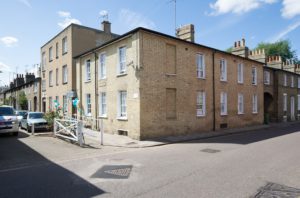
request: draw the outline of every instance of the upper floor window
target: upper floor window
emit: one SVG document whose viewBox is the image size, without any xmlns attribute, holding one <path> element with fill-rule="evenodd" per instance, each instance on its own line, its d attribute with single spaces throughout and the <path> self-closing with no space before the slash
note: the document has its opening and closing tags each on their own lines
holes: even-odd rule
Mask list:
<svg viewBox="0 0 300 198">
<path fill-rule="evenodd" d="M 38 82 L 34 82 L 34 93 L 37 93 L 38 89 Z"/>
<path fill-rule="evenodd" d="M 101 79 L 105 79 L 106 77 L 106 55 L 107 54 L 103 53 L 99 55 L 99 78 Z"/>
<path fill-rule="evenodd" d="M 46 54 L 44 51 L 42 54 L 42 70 L 45 70 L 46 64 Z"/>
<path fill-rule="evenodd" d="M 220 99 L 220 107 L 221 105 L 220 110 L 220 114 L 223 115 L 227 115 L 227 93 L 225 92 L 221 92 Z"/>
<path fill-rule="evenodd" d="M 51 46 L 49 49 L 49 61 L 52 61 L 53 59 L 53 48 Z"/>
<path fill-rule="evenodd" d="M 270 85 L 270 72 L 268 71 L 264 71 L 264 84 L 269 85 Z"/>
<path fill-rule="evenodd" d="M 294 85 L 294 76 L 291 76 L 291 86 L 293 89 Z"/>
<path fill-rule="evenodd" d="M 205 93 L 204 91 L 201 91 L 197 92 L 197 103 L 196 110 L 197 108 L 196 115 L 199 116 L 205 116 L 206 110 L 206 106 L 205 102 L 206 103 Z"/>
<path fill-rule="evenodd" d="M 63 54 L 67 53 L 68 49 L 68 45 L 67 47 L 68 44 L 67 37 L 64 37 L 62 40 L 62 54 Z"/>
<path fill-rule="evenodd" d="M 67 96 L 65 95 L 63 95 L 63 113 L 67 113 L 68 111 L 68 107 Z"/>
<path fill-rule="evenodd" d="M 203 54 L 197 54 L 197 77 L 200 78 L 204 79 L 205 77 L 205 58 Z"/>
<path fill-rule="evenodd" d="M 298 88 L 300 88 L 300 77 L 298 77 Z"/>
<path fill-rule="evenodd" d="M 51 71 L 49 71 L 49 85 L 50 87 L 53 86 L 53 72 Z"/>
<path fill-rule="evenodd" d="M 286 86 L 287 86 L 287 74 L 284 74 L 283 77 L 283 85 Z"/>
<path fill-rule="evenodd" d="M 225 59 L 221 59 L 220 62 L 220 80 L 223 81 L 227 81 L 227 61 Z"/>
<path fill-rule="evenodd" d="M 90 60 L 87 60 L 86 63 L 86 82 L 91 81 L 91 67 Z"/>
<path fill-rule="evenodd" d="M 244 74 L 243 70 L 244 66 L 242 63 L 239 63 L 238 66 L 238 83 L 243 83 L 244 79 Z"/>
<path fill-rule="evenodd" d="M 46 80 L 42 80 L 42 91 L 46 91 Z"/>
<path fill-rule="evenodd" d="M 62 69 L 62 80 L 63 84 L 67 83 L 68 81 L 68 74 L 67 65 L 64 65 Z"/>
<path fill-rule="evenodd" d="M 59 54 L 59 45 L 57 41 L 56 46 L 56 58 L 58 58 Z"/>
<path fill-rule="evenodd" d="M 52 102 L 53 104 L 52 98 L 53 97 L 49 97 L 49 110 L 51 111 L 53 109 L 53 105 Z"/>
<path fill-rule="evenodd" d="M 57 67 L 56 72 L 56 85 L 59 85 L 59 69 Z"/>
<path fill-rule="evenodd" d="M 123 74 L 126 73 L 127 66 L 126 65 L 126 47 L 124 46 L 125 47 L 121 47 L 118 49 L 119 61 L 118 72 L 119 74 Z"/>
<path fill-rule="evenodd" d="M 252 67 L 252 85 L 257 85 L 257 68 L 256 67 Z"/>
</svg>

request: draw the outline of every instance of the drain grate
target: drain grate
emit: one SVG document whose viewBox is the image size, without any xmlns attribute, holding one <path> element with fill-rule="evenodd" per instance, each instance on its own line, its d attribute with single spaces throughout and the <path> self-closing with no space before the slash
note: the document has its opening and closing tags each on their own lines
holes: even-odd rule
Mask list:
<svg viewBox="0 0 300 198">
<path fill-rule="evenodd" d="M 132 165 L 105 165 L 97 171 L 90 177 L 95 178 L 113 179 L 128 179 L 130 175 L 132 169 Z"/>
<path fill-rule="evenodd" d="M 216 149 L 211 149 L 208 148 L 200 150 L 203 152 L 210 153 L 216 153 L 221 151 Z"/>
<path fill-rule="evenodd" d="M 298 189 L 282 185 L 274 183 L 267 183 L 265 186 L 260 189 L 259 189 L 258 193 L 252 198 L 295 198 L 300 197 L 300 189 Z"/>
</svg>

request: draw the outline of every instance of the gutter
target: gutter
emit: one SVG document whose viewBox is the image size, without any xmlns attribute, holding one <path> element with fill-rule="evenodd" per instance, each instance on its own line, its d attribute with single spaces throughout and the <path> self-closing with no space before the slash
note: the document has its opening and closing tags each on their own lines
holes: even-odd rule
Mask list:
<svg viewBox="0 0 300 198">
<path fill-rule="evenodd" d="M 98 103 L 97 105 L 98 101 L 98 96 L 97 98 L 98 94 L 97 90 L 98 88 L 98 80 L 97 78 L 98 74 L 97 76 L 98 72 L 96 63 L 97 59 L 96 61 L 97 56 L 95 51 L 94 53 L 94 60 L 95 64 L 94 62 L 95 68 L 95 118 L 97 118 L 98 112 Z M 97 120 L 96 122 L 96 128 L 97 126 Z"/>
</svg>

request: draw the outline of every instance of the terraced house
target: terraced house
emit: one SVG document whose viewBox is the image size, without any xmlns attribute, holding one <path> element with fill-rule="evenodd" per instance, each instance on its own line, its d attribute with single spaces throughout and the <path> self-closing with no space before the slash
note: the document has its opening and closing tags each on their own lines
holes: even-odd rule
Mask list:
<svg viewBox="0 0 300 198">
<path fill-rule="evenodd" d="M 284 61 L 281 56 L 267 56 L 264 50 L 258 50 L 250 51 L 245 44 L 244 38 L 242 41 L 238 41 L 234 44 L 232 53 L 237 55 L 259 61 L 265 64 L 264 69 L 264 102 L 265 122 L 282 122 L 300 120 L 300 65 L 288 60 Z"/>
<path fill-rule="evenodd" d="M 105 132 L 127 135 L 135 139 L 145 139 L 171 135 L 181 135 L 191 133 L 200 133 L 227 128 L 243 127 L 249 125 L 263 124 L 263 93 L 264 89 L 263 78 L 263 63 L 243 57 L 198 44 L 194 42 L 194 25 L 187 25 L 177 30 L 177 37 L 171 36 L 143 28 L 137 28 L 119 37 L 75 57 L 77 76 L 76 92 L 79 98 L 82 116 L 104 119 Z"/>
<path fill-rule="evenodd" d="M 72 101 L 76 96 L 75 88 L 76 84 L 75 74 L 76 76 L 75 63 L 72 57 L 90 49 L 100 45 L 118 36 L 118 35 L 111 33 L 111 24 L 107 21 L 103 21 L 101 30 L 91 28 L 75 24 L 72 24 L 67 27 L 41 47 L 42 89 L 42 99 L 41 110 L 44 112 L 54 109 L 54 101 L 57 101 L 63 109 L 64 114 L 71 116 L 74 113 L 76 113 L 74 108 L 72 108 Z"/>
</svg>

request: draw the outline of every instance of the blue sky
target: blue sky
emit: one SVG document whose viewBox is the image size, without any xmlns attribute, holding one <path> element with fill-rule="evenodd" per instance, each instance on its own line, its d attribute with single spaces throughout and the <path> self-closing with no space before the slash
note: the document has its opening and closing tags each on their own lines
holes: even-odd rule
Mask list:
<svg viewBox="0 0 300 198">
<path fill-rule="evenodd" d="M 112 24 L 112 32 L 122 34 L 136 27 L 141 26 L 172 35 L 174 35 L 174 4 L 168 0 L 128 0 L 124 1 L 116 0 L 53 0 L 49 1 L 31 0 L 0 0 L 0 72 L 0 86 L 7 82 L 13 78 L 14 72 L 22 73 L 33 70 L 33 65 L 40 63 L 40 47 L 59 32 L 65 26 L 72 22 L 95 28 L 100 28 L 100 24 L 102 20 L 101 13 L 108 13 L 109 20 Z M 242 38 L 246 38 L 246 44 L 251 48 L 255 47 L 258 42 L 272 42 L 282 39 L 289 39 L 300 58 L 300 0 L 181 0 L 177 0 L 177 26 L 192 23 L 195 25 L 196 33 L 196 42 L 202 44 L 224 50 L 233 45 L 234 41 L 240 40 Z"/>
</svg>

